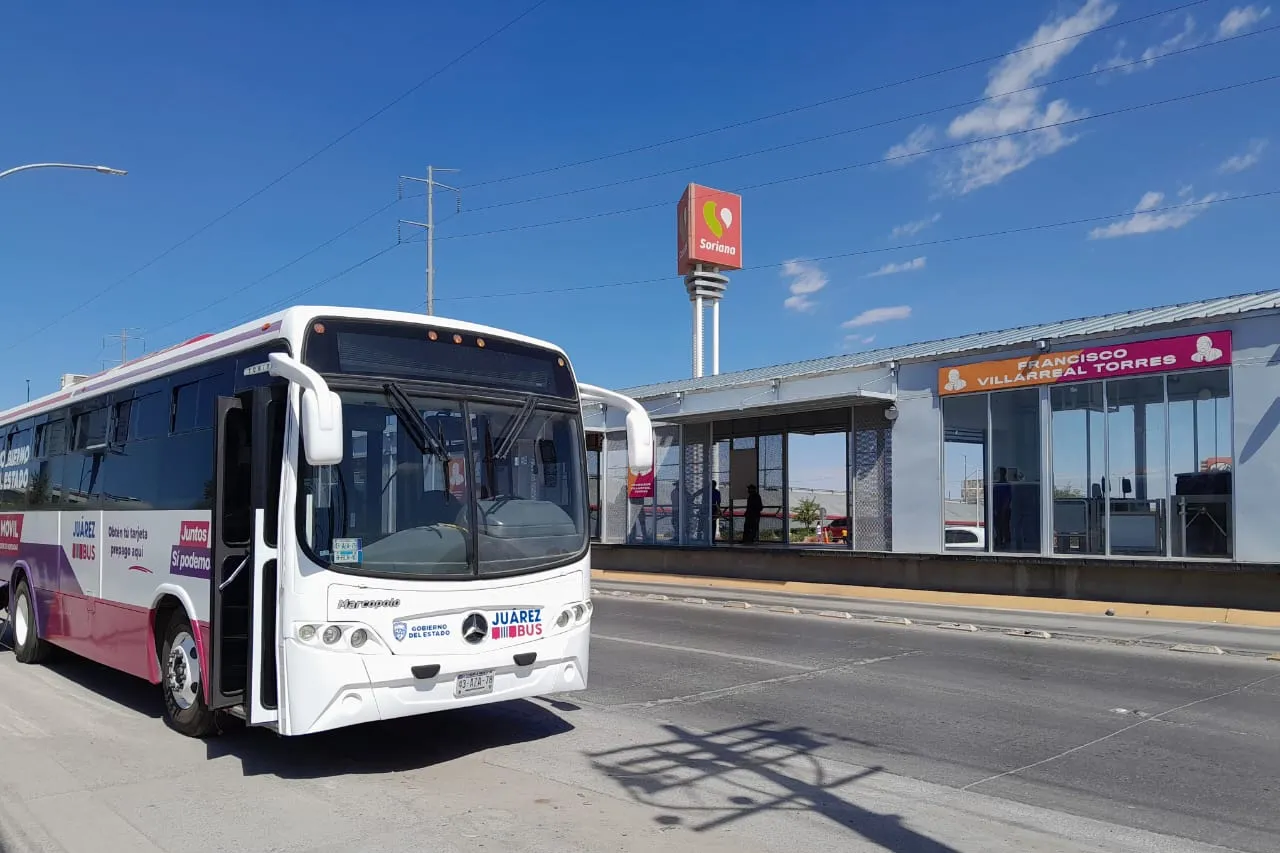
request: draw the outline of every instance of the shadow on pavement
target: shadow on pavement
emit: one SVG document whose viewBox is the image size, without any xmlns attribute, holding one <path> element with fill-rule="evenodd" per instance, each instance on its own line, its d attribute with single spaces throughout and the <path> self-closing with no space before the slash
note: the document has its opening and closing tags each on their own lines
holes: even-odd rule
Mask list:
<svg viewBox="0 0 1280 853">
<path fill-rule="evenodd" d="M 579 710 L 573 703 L 547 697 L 539 703 L 522 700 L 435 713 L 413 718 L 355 726 L 312 735 L 282 738 L 267 730 L 246 728 L 239 720 L 229 719 L 224 734 L 205 740 L 207 759 L 231 757 L 240 760 L 245 776 L 268 774 L 297 779 L 408 771 L 446 762 L 495 748 L 532 742 L 572 731 L 574 727 L 559 714 Z M 41 667 L 122 707 L 154 721 L 157 739 L 181 736 L 164 725 L 160 687 L 57 648 Z M 5 618 L 0 617 L 0 648 L 10 651 Z"/>
<path fill-rule="evenodd" d="M 287 779 L 303 779 L 401 772 L 443 763 L 496 748 L 531 742 L 572 731 L 574 727 L 548 708 L 521 699 L 504 703 L 438 712 L 417 717 L 355 726 L 304 736 L 284 738 L 264 730 L 250 729 L 236 722 L 222 736 L 206 740 L 208 759 L 232 756 L 240 761 L 245 776 L 272 775 Z"/>
<path fill-rule="evenodd" d="M 106 699 L 141 715 L 160 720 L 164 711 L 159 688 L 143 680 L 123 673 L 61 649 L 54 646 L 47 658 L 40 666 L 47 671 L 57 675 Z M 5 616 L 0 613 L 0 652 L 13 653 L 11 631 Z"/>
<path fill-rule="evenodd" d="M 663 741 L 588 754 L 596 771 L 617 781 L 638 802 L 664 812 L 655 820 L 666 826 L 681 826 L 696 832 L 707 832 L 756 815 L 774 812 L 805 812 L 819 815 L 895 853 L 958 853 L 952 848 L 906 827 L 899 816 L 874 812 L 849 801 L 847 787 L 881 772 L 881 768 L 870 768 L 843 776 L 830 776 L 828 767 L 816 755 L 830 741 L 802 727 L 785 727 L 769 720 L 701 734 L 670 723 L 662 727 L 672 736 Z"/>
</svg>

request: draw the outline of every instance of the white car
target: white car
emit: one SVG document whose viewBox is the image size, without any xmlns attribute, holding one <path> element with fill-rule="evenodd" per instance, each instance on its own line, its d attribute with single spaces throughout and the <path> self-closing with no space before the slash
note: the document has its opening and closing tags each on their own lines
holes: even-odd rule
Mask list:
<svg viewBox="0 0 1280 853">
<path fill-rule="evenodd" d="M 977 525 L 947 525 L 944 530 L 944 542 L 947 550 L 985 551 L 985 528 Z"/>
</svg>

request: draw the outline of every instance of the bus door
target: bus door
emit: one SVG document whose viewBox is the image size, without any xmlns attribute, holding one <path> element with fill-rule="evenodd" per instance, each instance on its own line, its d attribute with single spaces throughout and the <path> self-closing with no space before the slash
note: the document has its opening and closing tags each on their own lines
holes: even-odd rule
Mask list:
<svg viewBox="0 0 1280 853">
<path fill-rule="evenodd" d="M 278 383 L 218 399 L 216 434 L 216 471 L 214 489 L 210 618 L 209 701 L 210 708 L 244 707 L 246 721 L 252 725 L 274 724 L 279 718 L 278 618 L 279 581 L 276 545 L 285 420 L 287 383 Z"/>
</svg>

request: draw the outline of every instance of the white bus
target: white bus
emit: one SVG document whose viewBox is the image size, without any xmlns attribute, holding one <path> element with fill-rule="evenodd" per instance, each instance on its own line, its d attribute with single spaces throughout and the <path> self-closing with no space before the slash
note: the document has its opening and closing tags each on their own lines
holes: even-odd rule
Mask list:
<svg viewBox="0 0 1280 853">
<path fill-rule="evenodd" d="M 626 410 L 630 466 L 643 473 L 653 466 L 653 428 L 635 400 L 577 382 L 566 354 L 554 345 L 486 327 L 413 314 L 345 308 L 293 307 L 258 321 L 148 355 L 0 415 L 0 605 L 6 600 L 17 659 L 37 663 L 55 646 L 161 685 L 167 723 L 186 736 L 215 734 L 225 713 L 287 736 L 489 702 L 585 689 L 589 666 L 590 569 L 582 403 L 592 401 Z"/>
</svg>

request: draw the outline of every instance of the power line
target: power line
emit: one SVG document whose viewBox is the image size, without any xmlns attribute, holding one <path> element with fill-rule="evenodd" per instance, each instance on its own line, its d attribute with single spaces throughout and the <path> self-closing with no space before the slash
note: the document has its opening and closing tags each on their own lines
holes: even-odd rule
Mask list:
<svg viewBox="0 0 1280 853">
<path fill-rule="evenodd" d="M 131 272 L 100 289 L 93 295 L 31 334 L 10 344 L 1 351 L 8 351 L 38 336 L 68 317 L 92 304 L 120 285 L 128 281 L 204 233 L 280 183 L 415 93 L 436 78 L 482 48 L 545 4 L 549 0 L 537 0 L 532 5 L 434 71 L 283 173 L 268 183 Z"/>
<path fill-rule="evenodd" d="M 472 214 L 482 211 L 538 202 L 616 187 L 776 152 L 926 117 L 954 110 L 963 109 L 1001 100 L 1012 96 L 1090 77 L 1106 74 L 1232 42 L 1265 34 L 1280 30 L 1280 24 L 1167 52 L 1153 57 L 1139 59 L 1115 65 L 1093 69 L 1031 86 L 916 112 L 847 129 L 692 164 L 590 186 L 468 208 L 466 213 Z"/>
<path fill-rule="evenodd" d="M 1185 101 L 1273 81 L 1280 78 L 1280 73 L 1251 80 L 1084 116 L 1080 116 L 1034 127 L 920 150 L 915 152 L 884 157 L 739 187 L 733 191 L 738 193 L 840 173 L 933 154 L 1043 131 Z M 668 206 L 668 200 L 654 203 L 578 216 L 475 232 L 444 236 L 440 240 L 462 239 L 494 235 L 580 222 L 643 211 Z"/>
<path fill-rule="evenodd" d="M 847 165 L 791 177 L 772 180 L 743 187 L 743 191 L 788 183 L 866 167 L 896 160 L 925 156 L 934 153 L 1116 115 L 1272 81 L 1280 78 L 1280 74 L 1178 96 L 1041 126 L 891 157 Z M 439 239 L 457 239 L 465 237 L 484 236 L 578 222 L 664 207 L 670 202 L 665 201 L 619 210 L 606 211 L 563 219 L 468 234 L 443 236 Z M 268 274 L 183 317 L 157 328 L 163 329 L 184 321 L 247 290 L 340 238 L 392 206 L 393 202 L 372 212 L 361 220 L 308 252 Z M 368 263 L 401 243 L 397 243 L 365 259 L 335 275 L 321 280 L 285 298 L 285 302 L 318 288 Z M 661 277 L 612 284 L 607 287 L 655 283 L 668 279 Z M 600 286 L 544 291 L 553 293 L 595 289 Z M 482 295 L 450 298 L 464 299 L 496 297 Z M 925 247 L 934 243 L 917 244 Z M 893 249 L 877 249 L 876 251 L 889 251 Z M 524 291 L 512 295 L 525 295 Z"/>
<path fill-rule="evenodd" d="M 790 261 L 818 262 L 904 251 L 983 239 L 987 239 L 1108 221 L 1133 216 L 1136 212 L 1132 209 L 1119 213 L 1086 217 L 923 241 L 884 247 L 867 248 L 806 258 L 794 258 L 781 262 L 745 266 L 742 271 L 755 271 L 780 268 Z M 667 275 L 652 278 L 556 288 L 446 297 L 443 301 L 479 300 L 568 293 L 620 288 L 680 280 L 677 276 Z M 1215 198 L 1160 207 L 1141 212 L 1148 215 L 1228 203 L 1280 196 L 1280 188 L 1224 198 Z"/>
<path fill-rule="evenodd" d="M 784 144 L 672 169 L 585 188 L 482 206 L 468 211 L 472 213 L 484 210 L 533 202 L 609 188 L 718 164 L 786 149 L 868 130 L 896 123 L 920 118 L 954 109 L 969 107 L 1017 94 L 1096 75 L 1119 71 L 1127 67 L 1146 64 L 1153 59 L 1163 59 L 1188 53 L 1206 47 L 1213 46 L 1271 32 L 1280 29 L 1280 25 L 1273 26 L 1186 48 L 1170 51 L 1155 57 L 1137 60 L 1119 65 L 1092 70 L 1016 90 L 906 115 L 858 127 Z M 258 285 L 330 245 L 393 206 L 395 201 L 370 212 L 351 226 L 263 276 L 182 317 L 169 322 L 158 329 L 164 329 L 190 319 L 196 315 L 225 302 L 237 295 Z M 441 239 L 457 239 L 472 236 L 485 236 L 515 230 L 586 221 L 599 218 L 643 211 L 665 206 L 667 201 L 618 210 L 602 212 L 544 223 L 539 223 L 471 234 L 455 235 Z M 878 88 L 886 88 L 968 67 L 985 62 L 1079 37 L 1073 36 L 1036 44 L 994 57 L 978 60 L 883 86 Z M 1172 13 L 1208 1 L 1198 0 L 1198 2 L 1190 3 L 1102 27 L 1104 29 L 1128 25 L 1156 16 Z M 876 89 L 865 90 L 789 111 L 794 112 L 856 96 Z M 734 127 L 764 120 L 772 115 L 732 125 Z M 810 176 L 799 176 L 785 181 L 802 180 Z M 856 164 L 844 169 L 864 167 L 868 164 Z M 538 7 L 536 5 L 526 11 L 526 15 Z M 987 140 L 973 140 L 970 144 Z M 605 155 L 606 158 L 621 155 Z M 930 150 L 920 154 L 934 153 Z M 488 181 L 473 186 L 494 182 Z M 454 213 L 444 219 L 453 218 Z M 417 242 L 412 240 L 404 242 Z"/>
<path fill-rule="evenodd" d="M 542 175 L 642 152 L 747 126 L 902 86 L 992 62 L 1049 46 L 1086 37 L 1093 34 L 1137 23 L 1203 5 L 1211 0 L 1192 0 L 1192 1 L 1144 15 L 1100 26 L 1087 32 L 1038 43 L 1002 53 L 968 61 L 941 69 L 862 89 L 808 104 L 664 140 L 558 165 L 469 184 L 464 189 L 470 189 Z"/>
<path fill-rule="evenodd" d="M 596 186 L 555 193 L 545 196 L 536 196 L 521 200 L 502 202 L 497 204 L 474 207 L 464 213 L 476 213 L 476 211 L 494 209 L 494 207 L 501 207 L 522 204 L 529 202 L 539 201 L 586 192 L 619 186 L 626 183 L 633 183 L 693 169 L 698 169 L 762 154 L 767 154 L 814 142 L 826 140 L 847 134 L 855 133 L 910 120 L 922 118 L 935 114 L 954 109 L 963 109 L 990 101 L 996 100 L 1023 92 L 1031 91 L 1050 86 L 1054 86 L 1077 79 L 1095 76 L 1099 74 L 1115 72 L 1134 65 L 1143 65 L 1148 63 L 1149 59 L 1139 59 L 1111 67 L 1090 70 L 1080 73 L 1027 87 L 977 99 L 958 102 L 954 104 L 910 114 L 854 128 L 824 134 L 795 142 L 791 142 L 758 150 L 730 156 L 723 158 L 676 169 L 669 169 L 656 173 L 648 174 Z M 160 327 L 152 330 L 152 334 L 186 321 L 243 293 L 288 269 L 336 242 L 359 227 L 395 205 L 403 199 L 390 202 L 373 210 L 355 223 L 307 251 L 259 278 L 254 279 L 243 286 L 231 291 L 211 302 L 177 319 L 171 320 Z M 1194 45 L 1183 49 L 1168 51 L 1151 59 L 1165 59 L 1191 53 L 1204 47 L 1228 44 L 1241 38 L 1246 38 L 1263 35 L 1280 29 L 1280 23 L 1273 26 L 1267 27 L 1253 31 L 1211 42 L 1205 42 L 1201 45 Z M 555 220 L 551 224 L 560 224 L 577 222 L 609 216 L 618 215 L 653 209 L 667 204 L 667 202 L 657 202 L 657 204 L 644 205 L 618 210 L 606 211 L 602 213 L 590 214 L 569 219 Z M 454 237 L 442 237 L 442 241 L 471 236 L 473 234 L 454 234 Z M 442 224 L 458 213 L 451 213 L 435 225 Z M 841 167 L 846 169 L 855 168 L 865 168 L 869 164 L 855 164 L 854 167 Z M 786 181 L 798 181 L 804 179 L 806 175 L 795 178 L 787 178 Z M 502 233 L 507 229 L 501 229 L 497 232 L 482 232 L 486 235 L 494 233 Z M 404 199 L 413 199 L 426 196 L 404 196 Z M 988 140 L 976 140 L 960 145 L 970 145 L 974 142 L 980 142 Z M 535 223 L 526 227 L 543 227 L 540 223 Z M 922 156 L 934 150 L 929 150 L 913 156 Z M 882 160 L 875 160 L 872 164 L 880 164 Z M 402 242 L 420 242 L 422 241 L 408 240 Z M 1088 118 L 1100 118 L 1099 114 Z M 756 186 L 768 186 L 768 184 L 756 184 Z M 526 225 L 521 225 L 520 229 L 524 229 Z"/>
<path fill-rule="evenodd" d="M 398 204 L 403 199 L 397 199 L 375 210 L 347 228 L 270 272 L 234 290 L 228 291 L 220 297 L 183 316 L 152 329 L 152 334 L 190 319 L 247 291 L 252 289 L 321 250 L 331 245 L 382 213 Z"/>
<path fill-rule="evenodd" d="M 840 131 L 823 136 L 753 152 L 736 155 L 718 160 L 653 174 L 625 180 L 598 187 L 593 187 L 556 194 L 550 197 L 573 194 L 616 185 L 620 183 L 627 183 L 660 176 L 687 169 L 692 169 L 762 153 L 766 153 L 832 137 L 861 131 L 867 129 L 923 116 L 951 109 L 961 108 L 1012 95 L 1020 92 L 1032 90 L 1093 75 L 1099 73 L 1105 73 L 1119 70 L 1130 65 L 1145 64 L 1150 60 L 1139 60 L 1129 63 L 1074 75 L 1023 89 L 986 97 L 949 106 L 888 120 L 871 125 L 844 131 Z M 258 279 L 181 318 L 170 322 L 159 328 L 163 329 L 184 321 L 251 288 L 331 244 L 389 208 L 396 203 L 392 202 L 375 210 L 348 228 L 318 245 L 309 251 Z M 476 236 L 486 236 L 514 231 L 585 221 L 600 218 L 647 210 L 665 206 L 668 202 L 658 202 L 658 203 L 643 205 L 620 210 L 606 211 L 580 216 L 540 223 L 536 223 L 482 232 L 448 236 L 440 239 L 458 239 Z M 1105 117 L 1121 113 L 1169 103 L 1215 93 L 1242 86 L 1252 85 L 1270 80 L 1275 78 L 1262 78 L 1262 79 L 1206 91 L 1177 97 L 1161 101 L 1138 105 L 1100 114 L 1085 117 L 1076 120 L 1086 120 Z M 850 165 L 814 173 L 760 183 L 743 188 L 744 190 L 765 187 L 783 183 L 797 181 L 841 171 L 845 171 L 869 166 L 902 158 L 894 157 Z M 923 156 L 933 153 L 999 139 L 1020 134 L 1046 130 L 1072 122 L 1068 121 L 1043 126 L 991 137 L 929 149 L 904 156 Z M 1240 38 L 1258 35 L 1280 29 L 1280 25 L 1277 25 L 1248 33 L 1242 34 L 1213 42 L 1173 51 L 1154 57 L 1154 59 L 1161 59 L 1190 52 L 1202 47 L 1234 41 Z M 1189 3 L 1149 15 L 1142 16 L 1102 27 L 1090 32 L 1126 25 L 1164 14 L 1168 14 L 1208 1 L 1206 0 L 1199 0 L 1199 2 Z M 921 79 L 983 62 L 991 61 L 992 57 L 984 60 L 978 60 L 948 69 L 923 75 L 893 84 L 885 84 L 885 87 L 897 85 L 914 80 Z M 1075 36 L 1036 44 L 994 57 L 996 59 L 1079 37 Z M 343 275 L 385 253 L 387 249 L 339 273 L 336 277 Z M 332 280 L 332 278 L 328 278 L 304 289 L 302 293 L 308 292 Z M 516 201 L 500 204 L 490 205 L 471 211 L 522 203 L 523 201 Z M 853 93 L 833 100 L 840 100 L 847 97 L 853 97 L 861 93 Z M 738 124 L 747 124 L 769 118 L 765 117 Z M 538 7 L 539 3 L 530 8 L 524 14 L 528 14 Z M 812 106 L 797 108 L 790 112 L 812 108 Z M 525 201 L 536 201 L 545 197 L 536 197 Z M 508 27 L 518 21 L 519 17 L 508 23 Z M 643 283 L 649 283 L 656 280 L 647 278 Z M 465 54 L 454 60 L 456 64 Z M 378 114 L 374 113 L 366 123 Z M 498 30 L 490 39 L 502 31 Z M 394 103 L 382 109 L 389 109 Z M 398 100 L 401 100 L 409 93 L 407 93 Z M 426 81 L 418 86 L 424 85 Z M 655 279 L 659 281 L 666 279 Z"/>
<path fill-rule="evenodd" d="M 229 328 L 270 313 L 278 307 L 289 303 L 301 296 L 345 276 L 354 271 L 389 253 L 403 244 L 398 242 L 390 245 L 341 270 L 289 294 L 270 303 L 265 307 L 246 314 L 228 325 Z M 185 321 L 211 306 L 206 307 L 171 321 L 157 328 L 164 329 Z M 250 285 L 237 292 L 247 289 Z"/>
<path fill-rule="evenodd" d="M 237 323 L 245 322 L 267 314 L 283 306 L 291 303 L 299 297 L 304 295 L 347 275 L 398 248 L 403 244 L 397 242 L 391 244 L 342 270 L 306 286 L 270 303 L 266 307 L 243 316 Z"/>
</svg>

